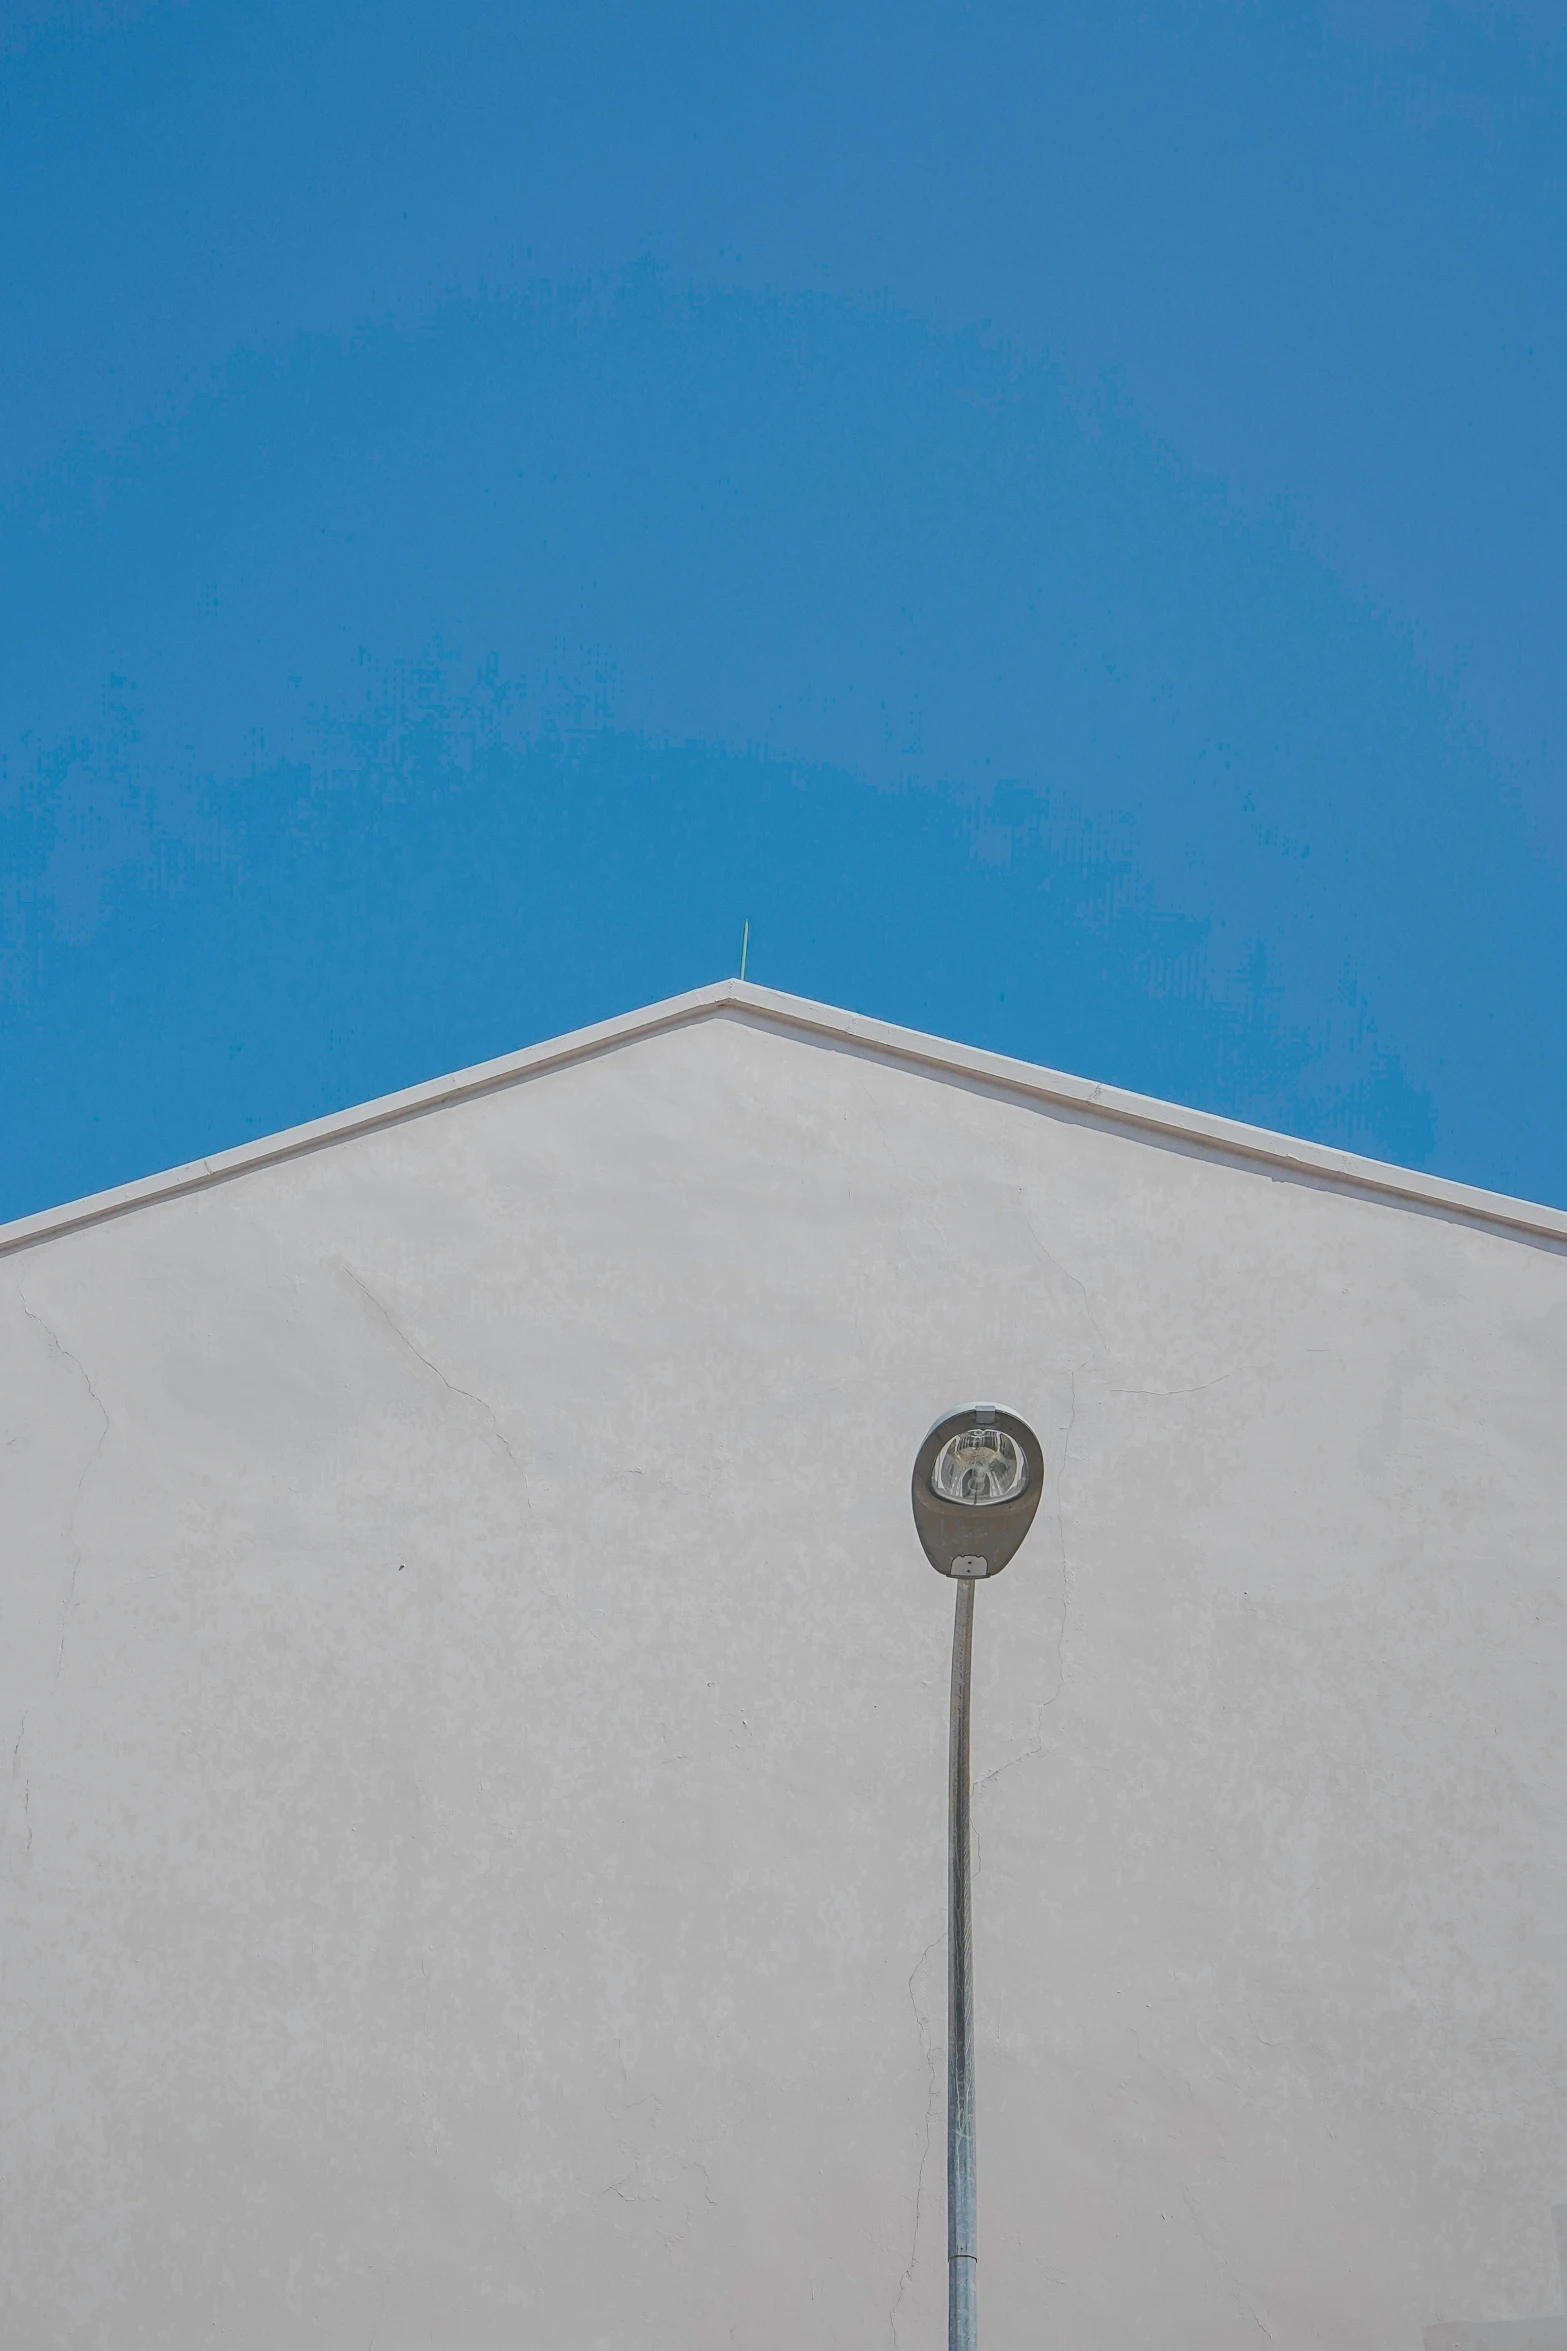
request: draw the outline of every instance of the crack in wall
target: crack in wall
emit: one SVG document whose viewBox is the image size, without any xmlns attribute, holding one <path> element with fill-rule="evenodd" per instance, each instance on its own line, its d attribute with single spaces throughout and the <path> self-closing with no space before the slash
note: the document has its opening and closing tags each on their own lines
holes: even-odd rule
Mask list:
<svg viewBox="0 0 1567 2351">
<path fill-rule="evenodd" d="M 1250 2302 L 1233 2264 L 1227 2260 L 1199 2213 L 1190 2188 L 1182 2185 L 1182 2200 L 1194 2233 L 1241 2313 L 1270 2343 L 1274 2339 L 1272 2331 L 1254 2304 Z M 1174 2074 L 1150 2055 L 1143 2045 L 1141 2034 L 1134 2027 L 1131 2036 L 1138 2060 L 1149 2069 L 1172 2099 L 1178 2094 L 1177 2085 L 1191 2106 L 1200 2105 L 1197 2091 L 1189 2075 L 1179 2071 Z"/>
<path fill-rule="evenodd" d="M 1057 1702 L 1064 1687 L 1064 1647 L 1071 1601 L 1071 1578 L 1061 1510 L 1072 1436 L 1077 1415 L 1077 1366 L 1071 1372 L 1071 1399 L 1057 1483 L 1059 1499 L 1054 1521 L 1062 1576 L 1062 1600 L 1057 1645 L 1057 1678 L 1055 1690 L 1036 1704 L 1034 1744 L 983 1775 L 975 1784 L 975 1795 L 1021 1764 L 1040 1757 L 1044 1751 L 1042 1714 Z"/>
<path fill-rule="evenodd" d="M 24 1315 L 40 1329 L 54 1354 L 76 1372 L 101 1420 L 101 1430 L 77 1480 L 67 1518 L 66 1537 L 72 1556 L 66 1590 L 62 1601 L 60 1628 L 54 1683 L 58 1684 L 63 1668 L 67 1630 L 74 1605 L 82 1554 L 77 1532 L 77 1521 L 83 1490 L 110 1434 L 110 1417 L 83 1362 L 67 1348 L 45 1319 L 32 1308 L 19 1284 L 16 1294 Z"/>
<path fill-rule="evenodd" d="M 1078 1410 L 1077 1366 L 1070 1372 L 1070 1402 L 1068 1423 L 1064 1435 L 1060 1469 L 1058 1473 L 1058 1497 L 1055 1525 L 1062 1576 L 1062 1607 L 1057 1650 L 1057 1688 L 1042 1705 L 1054 1705 L 1064 1687 L 1064 1650 L 1072 1593 L 1070 1566 L 1065 1540 L 1064 1519 L 1065 1485 L 1069 1467 L 1070 1448 Z"/>
<path fill-rule="evenodd" d="M 908 1980 L 908 1992 L 927 2065 L 929 2080 L 927 2097 L 924 2140 L 916 2181 L 913 2228 L 909 2260 L 900 2276 L 897 2293 L 888 2314 L 889 2336 L 894 2351 L 901 2351 L 897 2320 L 917 2263 L 918 2244 L 923 2211 L 924 2182 L 932 2144 L 935 2112 L 939 2096 L 939 2074 L 928 2024 L 921 2012 L 914 1991 L 915 1981 L 931 1953 L 947 1939 L 944 1931 L 927 1944 L 917 1960 Z"/>
<path fill-rule="evenodd" d="M 33 1828 L 30 1816 L 30 1779 L 23 1779 L 22 1817 L 25 1827 L 23 1854 L 30 1854 L 33 1842 Z M 11 1784 L 14 1789 L 20 1770 L 20 1758 L 26 1727 L 26 1709 L 21 1714 L 19 1731 L 13 1747 L 11 1773 Z"/>
<path fill-rule="evenodd" d="M 1224 2258 L 1206 2231 L 1192 2199 L 1191 2191 L 1183 2186 L 1182 2195 L 1194 2232 L 1226 2285 L 1238 2309 L 1270 2343 L 1275 2337 L 1258 2311 L 1247 2299 L 1233 2268 Z"/>
<path fill-rule="evenodd" d="M 655 2090 L 632 2096 L 632 2080 L 622 2044 L 617 2038 L 616 2051 L 622 2085 L 618 2099 L 610 2087 L 603 2092 L 603 2106 L 620 2147 L 616 2160 L 625 2162 L 626 2168 L 597 2191 L 597 2201 L 611 2195 L 627 2205 L 663 2205 L 666 2196 L 659 2169 L 661 2151 L 659 2141 L 664 2102 Z M 628 2118 L 650 2108 L 651 2144 L 638 2148 Z M 709 2175 L 697 2158 L 688 2156 L 680 2168 L 701 2170 L 707 2202 L 714 2203 Z M 665 2232 L 656 2231 L 663 2243 L 673 2243 Z"/>
<path fill-rule="evenodd" d="M 627 2204 L 660 2203 L 663 2199 L 657 2195 L 627 2194 L 626 2182 L 640 2176 L 640 2163 L 633 2165 L 619 2180 L 610 2182 L 599 2192 L 601 2197 L 612 2194 Z"/>
<path fill-rule="evenodd" d="M 1023 1188 L 1020 1184 L 1014 1190 L 1024 1225 L 1040 1257 L 1080 1298 L 1084 1314 L 1099 1349 L 1102 1360 L 1108 1364 L 1112 1353 L 1095 1318 L 1086 1286 L 1080 1278 L 1070 1272 L 1045 1246 L 1040 1238 L 1028 1209 Z"/>
<path fill-rule="evenodd" d="M 441 1368 L 419 1348 L 397 1321 L 383 1301 L 346 1260 L 339 1260 L 341 1269 L 384 1323 L 397 1341 L 451 1394 L 461 1398 L 474 1407 L 483 1418 L 496 1444 L 519 1476 L 531 1509 L 531 1500 L 526 1471 L 507 1438 L 492 1407 L 487 1400 L 450 1379 Z"/>
</svg>

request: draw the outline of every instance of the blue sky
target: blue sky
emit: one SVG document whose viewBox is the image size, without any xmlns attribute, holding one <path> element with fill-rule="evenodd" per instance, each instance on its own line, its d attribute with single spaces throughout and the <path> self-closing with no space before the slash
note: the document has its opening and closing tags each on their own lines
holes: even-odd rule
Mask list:
<svg viewBox="0 0 1567 2351">
<path fill-rule="evenodd" d="M 722 975 L 750 919 L 753 978 L 978 1043 L 1531 1196 L 1566 1203 L 1567 435 L 1567 7 L 1352 6 L 604 7 L 13 0 L 0 16 L 0 182 L 6 333 L 0 372 L 0 1217 L 68 1198 Z"/>
</svg>

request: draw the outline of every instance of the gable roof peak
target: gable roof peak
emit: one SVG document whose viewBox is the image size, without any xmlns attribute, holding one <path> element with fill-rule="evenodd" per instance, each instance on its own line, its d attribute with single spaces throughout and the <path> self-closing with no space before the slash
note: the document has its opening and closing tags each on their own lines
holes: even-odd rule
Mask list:
<svg viewBox="0 0 1567 2351">
<path fill-rule="evenodd" d="M 0 1225 L 0 1256 L 130 1211 L 525 1081 L 677 1028 L 728 1016 L 806 1041 L 815 1040 L 925 1074 L 1060 1111 L 1330 1189 L 1378 1197 L 1539 1241 L 1567 1244 L 1567 1212 L 1300 1139 L 965 1045 L 736 979 L 725 979 L 197 1161 Z"/>
</svg>

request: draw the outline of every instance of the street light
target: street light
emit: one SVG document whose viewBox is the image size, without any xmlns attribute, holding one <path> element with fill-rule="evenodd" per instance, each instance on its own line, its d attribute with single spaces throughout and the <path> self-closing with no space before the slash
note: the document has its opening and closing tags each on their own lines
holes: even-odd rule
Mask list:
<svg viewBox="0 0 1567 2351">
<path fill-rule="evenodd" d="M 948 2199 L 949 2351 L 977 2351 L 977 2259 L 970 1834 L 970 1708 L 974 1583 L 999 1575 L 1023 1542 L 1039 1506 L 1044 1482 L 1044 1457 L 1037 1436 L 1018 1416 L 995 1405 L 979 1404 L 947 1415 L 933 1426 L 918 1451 L 912 1478 L 913 1517 L 931 1566 L 958 1581 L 952 1658 L 949 1743 L 949 1986 L 947 2171 Z"/>
</svg>

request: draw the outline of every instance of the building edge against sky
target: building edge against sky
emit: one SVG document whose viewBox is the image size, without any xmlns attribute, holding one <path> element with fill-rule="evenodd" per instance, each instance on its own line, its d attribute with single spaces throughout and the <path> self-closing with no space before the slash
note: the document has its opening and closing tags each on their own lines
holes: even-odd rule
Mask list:
<svg viewBox="0 0 1567 2351">
<path fill-rule="evenodd" d="M 908 1514 L 910 1461 L 936 1414 L 971 1395 L 1000 1395 L 1041 1437 L 1044 1493 L 1029 1540 L 978 1611 L 974 1765 L 981 2260 L 986 2337 L 1142 2349 L 1436 2351 L 1564 2340 L 1552 2213 L 1567 2205 L 1567 1598 L 1564 1588 L 1567 1218 L 728 983 L 0 1233 L 0 1457 L 7 1481 L 0 1656 L 0 2333 L 8 2339 L 298 2345 L 571 2342 L 617 2351 L 927 2348 L 940 2339 L 945 1726 L 950 1587 L 924 1564 Z"/>
<path fill-rule="evenodd" d="M 1407 1202 L 1525 1234 L 1567 1241 L 1567 1211 L 1515 1198 L 1027 1063 L 738 980 L 725 980 L 192 1162 L 0 1224 L 0 1255 L 263 1166 L 514 1084 L 663 1031 L 717 1016 L 749 1018 L 792 1032 L 1011 1095 L 1314 1180 Z"/>
</svg>

